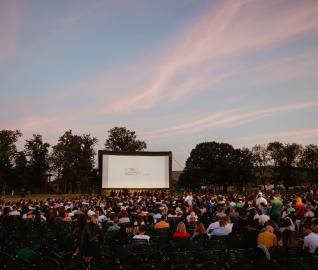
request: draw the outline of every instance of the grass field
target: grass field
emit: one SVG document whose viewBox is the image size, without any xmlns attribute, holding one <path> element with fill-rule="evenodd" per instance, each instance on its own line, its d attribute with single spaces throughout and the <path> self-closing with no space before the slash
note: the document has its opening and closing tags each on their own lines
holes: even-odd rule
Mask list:
<svg viewBox="0 0 318 270">
<path fill-rule="evenodd" d="M 15 195 L 13 196 L 9 195 L 1 196 L 2 200 L 3 198 L 5 202 L 12 201 L 28 200 L 30 199 L 33 200 L 45 200 L 48 198 L 57 198 L 61 199 L 68 198 L 75 198 L 84 197 L 88 195 L 89 194 L 27 194 L 27 195 L 23 197 L 19 195 Z M 91 193 L 90 195 L 92 195 Z"/>
</svg>

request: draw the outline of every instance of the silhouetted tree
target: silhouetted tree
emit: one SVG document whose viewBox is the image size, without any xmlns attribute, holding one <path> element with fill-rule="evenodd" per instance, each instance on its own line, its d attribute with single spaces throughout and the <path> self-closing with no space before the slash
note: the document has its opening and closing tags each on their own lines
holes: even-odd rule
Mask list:
<svg viewBox="0 0 318 270">
<path fill-rule="evenodd" d="M 311 144 L 306 146 L 302 152 L 301 155 L 299 162 L 299 166 L 308 170 L 310 174 L 310 179 L 313 184 L 318 184 L 318 146 L 316 145 Z"/>
<path fill-rule="evenodd" d="M 62 192 L 66 193 L 90 191 L 90 185 L 89 181 L 91 172 L 94 166 L 94 162 L 95 152 L 94 147 L 97 142 L 97 138 L 93 137 L 89 134 L 80 135 L 73 135 L 71 130 L 64 133 L 59 139 L 57 145 L 53 146 L 52 160 L 53 170 L 57 173 Z"/>
<path fill-rule="evenodd" d="M 235 181 L 239 187 L 242 192 L 243 188 L 247 182 L 251 182 L 253 175 L 253 155 L 251 151 L 247 148 L 243 148 L 241 149 L 236 149 L 234 150 L 234 154 L 232 158 L 233 160 L 232 170 L 233 176 L 233 181 Z"/>
<path fill-rule="evenodd" d="M 271 158 L 268 150 L 266 145 L 261 145 L 257 144 L 251 149 L 253 157 L 253 166 L 255 174 L 255 177 L 259 179 L 262 183 L 265 190 L 265 182 L 266 180 L 271 178 L 272 175 L 269 172 L 269 167 Z"/>
<path fill-rule="evenodd" d="M 13 169 L 16 153 L 17 155 L 16 141 L 17 143 L 18 138 L 22 136 L 22 133 L 18 130 L 1 130 L 0 133 L 0 187 L 2 191 L 5 191 L 7 185 L 11 182 L 13 175 Z"/>
<path fill-rule="evenodd" d="M 294 170 L 293 170 L 296 166 L 299 160 L 302 149 L 301 145 L 295 143 L 289 144 L 285 144 L 278 142 L 269 143 L 268 148 L 267 148 L 270 154 L 276 174 L 276 180 L 280 181 L 282 180 L 286 190 L 295 183 L 295 178 L 293 174 Z"/>
<path fill-rule="evenodd" d="M 30 183 L 33 190 L 37 192 L 40 192 L 44 190 L 44 186 L 45 182 L 44 181 L 43 174 L 49 170 L 49 150 L 50 144 L 43 142 L 42 136 L 38 134 L 33 134 L 33 138 L 25 141 L 27 142 L 24 147 L 25 155 L 27 159 L 30 172 L 31 179 Z"/>
<path fill-rule="evenodd" d="M 187 159 L 185 168 L 183 173 L 181 177 L 180 185 L 187 187 L 199 187 L 203 185 L 210 185 L 215 184 L 223 186 L 225 192 L 229 183 L 230 184 L 233 179 L 233 167 L 234 163 L 233 157 L 235 156 L 234 152 L 234 148 L 230 145 L 226 143 L 211 142 L 199 143 L 191 152 L 190 157 Z"/>
<path fill-rule="evenodd" d="M 108 131 L 109 135 L 108 136 L 108 140 L 107 138 L 105 144 L 105 148 L 106 150 L 117 151 L 142 151 L 146 149 L 147 147 L 146 142 L 138 140 L 135 131 L 130 130 L 125 127 L 114 127 Z"/>
</svg>

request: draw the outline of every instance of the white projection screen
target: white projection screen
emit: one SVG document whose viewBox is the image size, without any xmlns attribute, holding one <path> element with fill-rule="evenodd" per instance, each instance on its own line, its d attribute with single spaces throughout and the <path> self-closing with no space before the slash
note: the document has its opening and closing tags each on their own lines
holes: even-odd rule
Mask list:
<svg viewBox="0 0 318 270">
<path fill-rule="evenodd" d="M 172 152 L 123 152 L 99 151 L 99 168 L 101 179 L 101 185 L 102 189 L 119 189 L 123 188 L 132 189 L 152 189 L 159 188 L 168 189 L 170 186 Z"/>
</svg>

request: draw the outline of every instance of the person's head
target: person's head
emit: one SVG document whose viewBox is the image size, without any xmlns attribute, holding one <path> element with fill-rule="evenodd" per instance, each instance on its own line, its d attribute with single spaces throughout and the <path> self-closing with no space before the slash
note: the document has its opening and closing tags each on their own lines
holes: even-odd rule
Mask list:
<svg viewBox="0 0 318 270">
<path fill-rule="evenodd" d="M 283 227 L 287 227 L 291 226 L 291 222 L 290 218 L 286 218 L 282 220 L 282 223 Z"/>
<path fill-rule="evenodd" d="M 296 200 L 296 206 L 304 205 L 303 204 L 303 202 L 301 197 L 297 197 Z"/>
<path fill-rule="evenodd" d="M 177 232 L 182 233 L 186 232 L 186 227 L 184 222 L 179 222 L 176 230 Z"/>
<path fill-rule="evenodd" d="M 267 225 L 265 229 L 265 230 L 269 232 L 274 233 L 274 229 L 271 225 Z"/>
<path fill-rule="evenodd" d="M 267 222 L 269 226 L 270 225 L 274 230 L 275 231 L 276 230 L 277 231 L 278 230 L 278 226 L 276 222 L 272 219 L 271 219 Z"/>
<path fill-rule="evenodd" d="M 97 224 L 97 218 L 98 218 L 96 214 L 92 214 L 94 215 L 91 215 L 90 219 L 90 223 L 91 221 L 92 223 Z"/>
<path fill-rule="evenodd" d="M 197 234 L 206 234 L 206 230 L 204 226 L 201 222 L 199 222 L 196 224 L 195 231 Z"/>
<path fill-rule="evenodd" d="M 313 231 L 314 233 L 318 234 L 318 225 L 315 225 Z"/>
<path fill-rule="evenodd" d="M 312 225 L 309 223 L 305 223 L 303 226 L 303 233 L 306 235 L 312 232 L 313 230 Z"/>
<path fill-rule="evenodd" d="M 220 219 L 219 224 L 220 227 L 225 227 L 226 223 L 227 222 L 223 219 Z"/>
<path fill-rule="evenodd" d="M 144 235 L 146 231 L 146 228 L 144 226 L 140 226 L 138 230 L 139 234 Z"/>
</svg>

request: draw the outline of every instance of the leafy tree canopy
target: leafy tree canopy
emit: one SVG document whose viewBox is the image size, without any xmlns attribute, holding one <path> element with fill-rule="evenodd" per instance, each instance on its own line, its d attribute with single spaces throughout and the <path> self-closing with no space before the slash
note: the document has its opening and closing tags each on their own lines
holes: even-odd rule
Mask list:
<svg viewBox="0 0 318 270">
<path fill-rule="evenodd" d="M 146 149 L 147 147 L 146 142 L 139 140 L 137 140 L 137 137 L 135 131 L 130 130 L 125 127 L 114 127 L 108 131 L 109 134 L 107 140 L 106 138 L 105 147 L 106 150 L 117 151 L 142 151 Z"/>
</svg>

